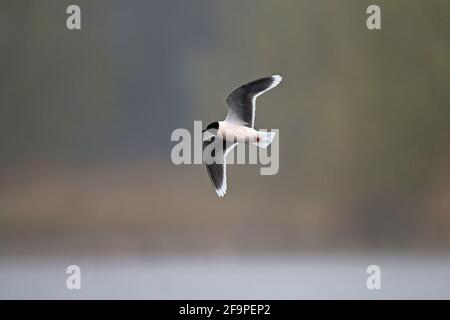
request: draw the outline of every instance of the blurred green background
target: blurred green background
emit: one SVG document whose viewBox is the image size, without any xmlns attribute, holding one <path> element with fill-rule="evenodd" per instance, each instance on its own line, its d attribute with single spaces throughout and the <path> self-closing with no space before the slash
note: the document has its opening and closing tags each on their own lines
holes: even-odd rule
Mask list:
<svg viewBox="0 0 450 320">
<path fill-rule="evenodd" d="M 19 254 L 85 252 L 100 253 L 137 252 L 161 253 L 178 252 L 226 253 L 361 250 L 449 251 L 450 247 L 450 4 L 448 0 L 419 1 L 415 0 L 375 1 L 382 9 L 382 30 L 370 32 L 366 27 L 366 9 L 373 1 L 289 0 L 211 1 L 77 1 L 82 13 L 82 31 L 66 30 L 66 8 L 72 1 L 0 1 L 0 254 Z M 280 172 L 273 176 L 259 176 L 259 165 L 232 165 L 228 171 L 228 193 L 223 200 L 215 195 L 203 165 L 172 165 L 170 133 L 177 128 L 193 129 L 193 120 L 208 122 L 224 118 L 226 111 L 225 97 L 233 88 L 247 81 L 270 74 L 280 74 L 285 78 L 281 85 L 258 100 L 256 127 L 280 129 Z"/>
</svg>

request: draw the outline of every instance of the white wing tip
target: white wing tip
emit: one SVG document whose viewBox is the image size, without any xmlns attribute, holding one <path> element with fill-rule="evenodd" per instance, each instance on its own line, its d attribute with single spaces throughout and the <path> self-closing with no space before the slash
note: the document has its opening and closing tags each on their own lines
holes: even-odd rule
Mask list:
<svg viewBox="0 0 450 320">
<path fill-rule="evenodd" d="M 224 196 L 226 192 L 226 188 L 223 188 L 223 187 L 219 189 L 216 189 L 216 192 L 219 197 L 224 197 Z"/>
<path fill-rule="evenodd" d="M 283 79 L 282 76 L 278 75 L 273 75 L 272 78 L 274 81 L 273 87 L 274 86 L 278 85 Z"/>
</svg>

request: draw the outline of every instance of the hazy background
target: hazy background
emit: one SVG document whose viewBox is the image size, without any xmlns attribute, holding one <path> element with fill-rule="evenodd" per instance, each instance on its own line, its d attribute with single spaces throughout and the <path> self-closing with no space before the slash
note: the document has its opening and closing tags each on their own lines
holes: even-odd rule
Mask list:
<svg viewBox="0 0 450 320">
<path fill-rule="evenodd" d="M 450 249 L 450 2 L 446 0 L 418 1 L 299 1 L 250 0 L 246 1 L 0 1 L 0 227 L 0 289 L 2 297 L 8 297 L 6 288 L 16 288 L 17 297 L 28 290 L 11 280 L 9 269 L 21 280 L 20 268 L 30 266 L 27 261 L 68 257 L 68 264 L 94 256 L 123 261 L 123 256 L 152 258 L 163 256 L 192 257 L 219 257 L 288 255 L 301 259 L 309 254 L 330 258 L 328 265 L 344 260 L 347 255 L 431 255 L 448 258 Z M 255 127 L 280 129 L 280 172 L 273 176 L 259 176 L 259 165 L 231 165 L 227 171 L 229 188 L 225 199 L 217 198 L 202 165 L 173 165 L 170 158 L 172 131 L 177 128 L 193 129 L 193 120 L 213 121 L 223 119 L 226 113 L 225 97 L 231 90 L 245 82 L 269 74 L 280 74 L 285 78 L 279 87 L 259 98 Z M 66 7 L 74 2 L 82 8 L 82 31 L 66 30 Z M 371 4 L 381 5 L 382 30 L 370 32 L 366 27 L 366 8 Z M 445 295 L 450 296 L 449 275 L 436 279 Z M 450 261 L 434 263 L 435 268 L 450 269 Z M 424 266 L 423 273 L 434 274 L 432 267 Z"/>
</svg>

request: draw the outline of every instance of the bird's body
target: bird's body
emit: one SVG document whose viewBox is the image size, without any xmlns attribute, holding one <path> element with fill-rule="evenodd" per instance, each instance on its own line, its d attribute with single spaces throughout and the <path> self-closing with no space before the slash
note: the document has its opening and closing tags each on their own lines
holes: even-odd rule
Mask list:
<svg viewBox="0 0 450 320">
<path fill-rule="evenodd" d="M 259 137 L 258 133 L 255 129 L 245 126 L 226 121 L 219 121 L 219 128 L 217 132 L 217 136 L 221 139 L 231 142 L 257 142 Z"/>
<path fill-rule="evenodd" d="M 228 112 L 225 120 L 210 123 L 204 131 L 208 131 L 209 135 L 203 142 L 204 160 L 214 158 L 214 161 L 205 161 L 208 174 L 215 189 L 217 194 L 221 197 L 225 195 L 227 187 L 226 174 L 226 154 L 239 143 L 252 143 L 260 147 L 265 148 L 271 143 L 276 133 L 271 132 L 259 131 L 254 129 L 254 123 L 256 107 L 256 97 L 278 85 L 282 79 L 278 74 L 273 76 L 266 77 L 250 82 L 239 87 L 229 94 L 226 100 L 228 105 Z M 205 151 L 211 152 L 211 154 L 205 156 Z M 222 152 L 215 152 L 219 150 Z"/>
</svg>

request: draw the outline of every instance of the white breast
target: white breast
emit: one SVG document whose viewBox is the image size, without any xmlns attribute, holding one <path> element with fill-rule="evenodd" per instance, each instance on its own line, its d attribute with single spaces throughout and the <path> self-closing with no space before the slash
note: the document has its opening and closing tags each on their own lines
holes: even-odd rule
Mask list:
<svg viewBox="0 0 450 320">
<path fill-rule="evenodd" d="M 219 124 L 218 136 L 223 140 L 242 142 L 253 142 L 257 140 L 258 135 L 257 131 L 252 128 L 240 125 L 235 124 L 225 121 L 220 121 Z"/>
</svg>

